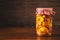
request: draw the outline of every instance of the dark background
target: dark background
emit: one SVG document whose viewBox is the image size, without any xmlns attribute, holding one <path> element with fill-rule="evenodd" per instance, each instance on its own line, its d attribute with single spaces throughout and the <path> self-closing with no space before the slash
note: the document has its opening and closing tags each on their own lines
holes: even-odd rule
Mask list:
<svg viewBox="0 0 60 40">
<path fill-rule="evenodd" d="M 23 27 L 28 26 L 32 27 L 35 26 L 35 11 L 36 13 L 35 9 L 39 7 L 39 8 L 43 8 L 47 7 L 45 8 L 50 7 L 54 8 L 54 9 L 56 13 L 53 17 L 53 25 L 60 25 L 60 0 L 0 0 L 0 27 L 5 26 L 3 27 L 8 26 L 6 27 L 11 26 L 18 26 Z"/>
</svg>

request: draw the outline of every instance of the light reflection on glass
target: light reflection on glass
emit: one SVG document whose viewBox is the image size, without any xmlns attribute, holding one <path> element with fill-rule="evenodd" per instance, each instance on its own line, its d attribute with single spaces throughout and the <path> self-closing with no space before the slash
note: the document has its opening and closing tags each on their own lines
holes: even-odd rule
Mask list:
<svg viewBox="0 0 60 40">
<path fill-rule="evenodd" d="M 36 40 L 52 40 L 52 37 L 36 37 Z"/>
</svg>

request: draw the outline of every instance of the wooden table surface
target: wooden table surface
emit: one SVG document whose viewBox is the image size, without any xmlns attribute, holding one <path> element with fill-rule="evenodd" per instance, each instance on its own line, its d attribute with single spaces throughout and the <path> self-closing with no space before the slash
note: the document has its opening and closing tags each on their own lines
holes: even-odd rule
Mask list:
<svg viewBox="0 0 60 40">
<path fill-rule="evenodd" d="M 35 28 L 33 27 L 7 27 L 5 28 L 0 28 L 0 40 L 60 40 L 60 37 L 59 36 L 47 37 L 37 37 L 35 32 Z M 57 30 L 55 33 L 57 34 Z"/>
</svg>

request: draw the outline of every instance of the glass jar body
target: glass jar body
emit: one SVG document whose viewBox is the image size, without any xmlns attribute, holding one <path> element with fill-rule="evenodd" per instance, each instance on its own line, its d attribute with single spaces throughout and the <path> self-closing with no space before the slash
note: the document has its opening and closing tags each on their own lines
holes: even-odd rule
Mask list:
<svg viewBox="0 0 60 40">
<path fill-rule="evenodd" d="M 52 34 L 52 16 L 50 15 L 44 15 L 36 14 L 36 34 L 39 36 L 47 36 L 45 35 L 51 36 Z"/>
</svg>

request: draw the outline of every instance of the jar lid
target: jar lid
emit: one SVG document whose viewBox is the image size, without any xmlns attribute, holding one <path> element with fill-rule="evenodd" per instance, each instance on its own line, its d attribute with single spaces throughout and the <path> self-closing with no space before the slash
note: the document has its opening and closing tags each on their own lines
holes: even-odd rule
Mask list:
<svg viewBox="0 0 60 40">
<path fill-rule="evenodd" d="M 44 15 L 42 14 L 48 15 L 52 15 L 56 12 L 53 11 L 53 8 L 36 8 L 36 14 L 39 14 Z"/>
</svg>

